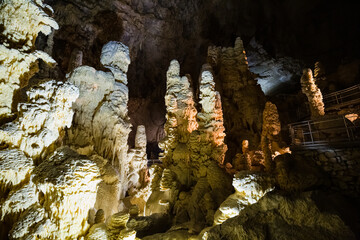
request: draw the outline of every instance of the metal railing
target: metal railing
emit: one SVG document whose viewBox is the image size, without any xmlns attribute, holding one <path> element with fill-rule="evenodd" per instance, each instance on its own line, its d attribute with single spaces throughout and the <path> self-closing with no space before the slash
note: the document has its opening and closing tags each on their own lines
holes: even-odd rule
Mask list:
<svg viewBox="0 0 360 240">
<path fill-rule="evenodd" d="M 359 84 L 348 88 L 334 92 L 329 94 L 323 95 L 323 100 L 325 107 L 325 111 L 327 112 L 335 110 L 340 110 L 345 107 L 352 105 L 360 104 L 360 84 Z M 311 115 L 309 103 L 305 101 L 305 103 L 297 107 L 296 112 L 297 119 L 303 119 L 308 117 Z"/>
<path fill-rule="evenodd" d="M 342 145 L 350 143 L 360 143 L 360 126 L 353 123 L 347 119 L 343 116 L 329 119 L 315 121 L 310 120 L 294 123 L 288 125 L 289 127 L 290 136 L 292 141 L 292 146 L 299 147 L 315 147 L 331 145 Z"/>
<path fill-rule="evenodd" d="M 323 99 L 325 106 L 326 111 L 333 110 L 338 110 L 346 106 L 347 106 L 360 103 L 360 84 L 358 84 L 351 87 L 325 95 L 324 94 Z"/>
<path fill-rule="evenodd" d="M 147 162 L 148 167 L 154 164 L 161 164 L 162 162 L 158 159 L 148 159 L 148 164 Z"/>
</svg>

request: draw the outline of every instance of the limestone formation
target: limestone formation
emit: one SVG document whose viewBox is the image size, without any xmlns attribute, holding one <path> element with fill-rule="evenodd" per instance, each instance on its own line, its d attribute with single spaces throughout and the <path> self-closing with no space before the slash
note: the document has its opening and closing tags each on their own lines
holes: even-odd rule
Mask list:
<svg viewBox="0 0 360 240">
<path fill-rule="evenodd" d="M 45 62 L 51 65 L 55 65 L 55 61 L 48 55 L 44 52 L 40 51 L 36 51 L 31 53 L 24 53 L 17 49 L 10 49 L 4 46 L 5 45 L 0 45 L 0 60 L 1 64 L 0 69 L 0 74 L 1 78 L 0 85 L 0 97 L 1 101 L 0 108 L 0 118 L 9 117 L 14 110 L 14 104 L 17 104 L 16 96 L 14 95 L 20 88 L 25 86 L 28 84 L 28 80 L 38 71 L 37 59 L 41 59 Z"/>
<path fill-rule="evenodd" d="M 281 140 L 280 136 L 281 126 L 277 109 L 276 105 L 270 102 L 266 102 L 265 107 L 263 114 L 263 124 L 261 138 L 261 149 L 263 153 L 264 157 L 264 162 L 265 170 L 269 172 L 274 169 L 274 165 L 273 161 L 275 157 L 281 154 L 287 153 L 291 153 L 289 147 L 284 147 L 285 145 Z"/>
<path fill-rule="evenodd" d="M 208 44 L 210 29 L 220 30 L 229 16 L 219 16 L 215 6 L 232 9 L 239 6 L 235 2 L 207 1 L 95 1 L 68 0 L 49 1 L 57 7 L 55 12 L 40 0 L 3 0 L 0 4 L 0 162 L 0 239 L 77 239 L 81 240 L 156 239 L 289 239 L 356 239 L 349 227 L 356 230 L 359 224 L 351 218 L 357 209 L 356 204 L 343 213 L 346 202 L 335 200 L 313 189 L 345 190 L 347 194 L 359 192 L 359 173 L 358 149 L 347 151 L 338 149 L 319 153 L 305 151 L 304 156 L 284 154 L 290 150 L 281 142 L 279 114 L 275 105 L 269 102 L 265 104 L 265 97 L 249 69 L 242 41 L 238 37 L 233 48 L 210 47 L 208 51 L 208 64 L 203 65 L 198 81 L 192 81 L 190 75 L 180 76 L 180 63 L 175 59 L 167 66 L 170 56 L 181 56 L 182 69 L 195 74 L 202 61 L 201 49 Z M 148 161 L 148 143 L 160 140 L 166 134 L 159 145 L 163 151 L 160 161 Z M 131 130 L 128 108 L 136 108 L 134 112 L 146 109 L 142 115 L 134 120 L 133 137 L 128 137 Z M 274 71 L 259 70 L 263 77 L 271 71 L 274 75 L 264 77 L 273 78 L 281 75 L 273 60 L 267 66 L 275 66 Z M 39 59 L 51 65 L 57 64 L 51 57 L 52 53 L 59 64 L 55 71 L 50 71 Z M 346 117 L 353 120 L 351 127 L 358 123 L 357 112 Z M 50 32 L 58 27 L 51 14 L 61 22 L 60 33 Z M 322 76 L 317 63 L 315 74 L 316 81 Z M 219 38 L 211 34 L 212 42 L 224 42 Z M 109 39 L 125 40 L 130 48 L 123 44 Z M 315 89 L 315 93 L 307 94 L 315 100 L 319 91 Z M 128 107 L 129 95 L 143 100 L 134 99 Z M 159 75 L 167 67 L 169 71 L 159 79 Z M 228 36 L 230 29 L 225 28 L 222 36 Z M 165 92 L 165 106 L 159 99 Z M 313 90 L 314 84 L 310 84 L 306 93 Z M 165 58 L 160 49 L 167 49 Z M 45 52 L 35 50 L 35 44 Z M 157 109 L 166 106 L 166 121 L 165 111 Z M 166 90 L 162 80 L 166 77 Z M 272 163 L 277 164 L 272 172 Z M 152 160 L 157 154 L 149 155 Z M 128 69 L 130 78 L 128 88 Z"/>
<path fill-rule="evenodd" d="M 207 64 L 203 65 L 200 78 L 200 102 L 202 109 L 197 115 L 199 122 L 199 130 L 202 137 L 202 141 L 212 143 L 214 148 L 213 151 L 218 152 L 218 156 L 212 156 L 219 164 L 223 164 L 227 147 L 224 142 L 225 135 L 224 131 L 225 129 L 223 125 L 223 115 L 220 96 L 219 92 L 215 92 L 215 82 L 213 78 L 211 66 Z"/>
<path fill-rule="evenodd" d="M 6 149 L 0 151 L 0 186 L 3 187 L 15 186 L 26 180 L 27 177 L 29 177 L 34 168 L 33 162 L 31 158 L 27 157 L 23 152 L 16 149 Z M 5 193 L 5 189 L 2 189 L 2 193 Z"/>
<path fill-rule="evenodd" d="M 0 23 L 1 29 L 0 36 L 2 40 L 2 45 L 0 45 L 0 102 L 0 119 L 8 119 L 16 110 L 16 106 L 19 100 L 18 93 L 19 89 L 27 85 L 28 81 L 38 70 L 38 64 L 37 59 L 41 59 L 50 65 L 54 65 L 55 61 L 46 53 L 41 51 L 34 51 L 34 46 L 37 35 L 41 32 L 46 35 L 51 34 L 51 28 L 58 29 L 58 25 L 46 12 L 52 11 L 50 6 L 43 4 L 41 0 L 37 1 L 27 0 L 5 0 L 0 3 Z"/>
<path fill-rule="evenodd" d="M 226 220 L 233 217 L 238 216 L 245 207 L 255 203 L 261 199 L 264 195 L 274 189 L 274 179 L 267 175 L 259 173 L 253 173 L 245 171 L 241 171 L 236 173 L 233 179 L 233 185 L 235 189 L 235 193 L 231 195 L 222 203 L 218 209 L 215 214 L 214 221 L 214 225 L 222 224 Z"/>
<path fill-rule="evenodd" d="M 275 57 L 268 53 L 262 45 L 254 38 L 252 38 L 249 43 L 246 50 L 247 54 L 247 58 L 249 63 L 249 68 L 252 73 L 256 74 L 255 78 L 260 85 L 265 95 L 272 96 L 290 87 L 293 87 L 294 83 L 293 79 L 298 76 L 301 69 L 300 61 L 296 59 L 290 57 L 284 56 L 277 56 Z"/>
<path fill-rule="evenodd" d="M 76 100 L 79 95 L 78 89 L 73 85 L 69 83 L 56 82 L 54 79 L 40 84 L 39 86 L 34 87 L 27 91 L 28 103 L 23 103 L 19 104 L 19 116 L 17 120 L 1 126 L 0 131 L 0 143 L 13 147 L 17 147 L 33 158 L 37 158 L 46 152 L 51 145 L 53 145 L 60 136 L 61 131 L 66 127 L 70 127 L 73 115 L 72 104 Z"/>
<path fill-rule="evenodd" d="M 189 231 L 195 233 L 200 232 L 204 226 L 212 224 L 214 214 L 217 207 L 227 196 L 231 192 L 230 177 L 221 168 L 227 148 L 224 142 L 224 132 L 221 103 L 219 94 L 215 90 L 215 84 L 210 65 L 204 65 L 200 78 L 200 97 L 201 111 L 196 113 L 188 79 L 179 77 L 179 67 L 177 61 L 172 61 L 169 68 L 166 100 L 167 108 L 167 120 L 164 131 L 168 134 L 160 145 L 164 150 L 165 169 L 155 177 L 161 181 L 155 187 L 148 201 L 151 212 L 168 213 L 172 210 L 175 214 L 175 221 L 180 224 L 187 224 Z M 188 188 L 190 191 L 179 192 L 180 188 Z M 155 201 L 159 202 L 156 208 Z"/>
<path fill-rule="evenodd" d="M 117 168 L 119 172 L 120 181 L 119 198 L 123 198 L 128 188 L 129 164 L 128 149 L 127 140 L 131 125 L 127 113 L 128 92 L 126 75 L 127 67 L 130 62 L 128 48 L 121 43 L 112 41 L 104 46 L 101 57 L 101 61 L 105 67 L 110 68 L 111 72 L 96 71 L 93 67 L 83 66 L 77 68 L 67 76 L 70 82 L 79 87 L 80 91 L 80 95 L 74 105 L 75 116 L 73 122 L 74 126 L 68 131 L 68 138 L 67 142 L 83 154 L 97 154 L 107 159 L 111 159 L 111 165 Z"/>
<path fill-rule="evenodd" d="M 31 173 L 31 178 L 21 188 L 12 190 L 1 207 L 2 211 L 2 219 L 9 220 L 15 213 L 19 216 L 13 225 L 9 235 L 10 239 L 33 239 L 37 238 L 44 239 L 61 239 L 76 238 L 81 235 L 85 234 L 89 226 L 87 220 L 89 209 L 95 204 L 98 181 L 99 170 L 95 163 L 90 160 L 80 156 L 75 152 L 66 147 L 57 150 L 54 154 L 33 169 Z"/>
<path fill-rule="evenodd" d="M 45 4 L 40 0 L 32 1 L 34 0 L 4 0 L 0 5 L 0 24 L 4 27 L 1 33 L 2 36 L 7 36 L 3 43 L 7 47 L 12 47 L 19 46 L 24 50 L 32 49 L 36 39 L 37 35 L 41 32 L 46 35 L 51 34 L 51 28 L 58 29 L 58 24 L 52 18 L 48 16 L 47 12 L 53 12 L 52 8 L 49 5 Z"/>
<path fill-rule="evenodd" d="M 164 151 L 161 159 L 165 165 L 167 165 L 174 161 L 173 157 L 173 153 L 178 143 L 186 143 L 188 140 L 192 131 L 196 130 L 198 126 L 196 119 L 197 110 L 194 106 L 193 94 L 190 88 L 190 84 L 188 78 L 185 76 L 180 78 L 180 66 L 177 60 L 172 60 L 167 73 L 167 89 L 165 99 L 165 103 L 167 108 L 166 123 L 164 127 L 165 129 L 166 137 L 158 144 Z"/>
<path fill-rule="evenodd" d="M 313 77 L 312 71 L 308 68 L 303 70 L 303 74 L 300 80 L 302 88 L 302 92 L 307 96 L 310 107 L 310 110 L 312 118 L 317 118 L 321 116 L 325 115 L 324 105 L 323 101 L 323 97 L 321 92 L 319 88 L 317 86 Z"/>
<path fill-rule="evenodd" d="M 290 236 L 294 239 L 356 239 L 356 237 L 344 221 L 339 218 L 334 212 L 319 205 L 313 198 L 322 194 L 317 194 L 313 192 L 305 192 L 297 195 L 291 196 L 284 194 L 272 192 L 267 194 L 256 203 L 246 208 L 237 216 L 226 221 L 222 224 L 214 227 L 207 231 L 205 230 L 201 237 L 208 240 L 225 239 L 286 239 Z"/>
<path fill-rule="evenodd" d="M 253 75 L 249 70 L 242 39 L 237 38 L 234 47 L 223 48 L 217 47 L 209 47 L 208 52 L 208 61 L 213 68 L 215 73 L 215 81 L 219 86 L 224 114 L 224 125 L 227 130 L 227 137 L 226 143 L 229 149 L 226 158 L 228 162 L 232 160 L 236 154 L 241 152 L 241 144 L 243 140 L 248 140 L 250 144 L 250 148 L 256 148 L 260 142 L 260 138 L 261 132 L 263 107 L 265 103 L 265 96 L 260 87 L 254 79 Z"/>
<path fill-rule="evenodd" d="M 319 87 L 320 91 L 321 91 L 325 90 L 328 86 L 330 84 L 326 81 L 326 77 L 324 67 L 322 63 L 318 61 L 319 62 L 315 62 L 314 71 L 314 79 L 317 86 Z"/>
</svg>

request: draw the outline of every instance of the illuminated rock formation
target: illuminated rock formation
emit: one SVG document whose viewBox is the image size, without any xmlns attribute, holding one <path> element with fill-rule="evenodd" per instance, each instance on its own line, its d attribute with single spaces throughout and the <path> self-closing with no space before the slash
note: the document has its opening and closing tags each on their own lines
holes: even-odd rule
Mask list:
<svg viewBox="0 0 360 240">
<path fill-rule="evenodd" d="M 35 1 L 29 0 L 4 0 L 0 6 L 0 24 L 4 26 L 1 34 L 8 37 L 2 42 L 6 46 L 21 46 L 25 50 L 32 49 L 36 39 L 37 35 L 41 32 L 46 35 L 51 34 L 51 28 L 58 29 L 58 25 L 46 12 L 53 11 L 51 7 L 40 0 Z"/>
<path fill-rule="evenodd" d="M 268 53 L 260 43 L 254 38 L 252 38 L 249 43 L 246 50 L 248 62 L 250 71 L 255 74 L 255 78 L 260 85 L 264 93 L 269 96 L 273 96 L 278 93 L 290 87 L 293 87 L 294 82 L 293 80 L 298 74 L 301 69 L 300 61 L 296 59 L 290 57 L 284 56 L 274 56 Z"/>
<path fill-rule="evenodd" d="M 324 67 L 322 63 L 320 62 L 316 62 L 314 68 L 314 78 L 316 85 L 320 88 L 320 92 L 321 91 L 325 90 L 328 86 L 329 83 L 326 81 L 326 77 Z"/>
<path fill-rule="evenodd" d="M 167 89 L 165 99 L 165 103 L 167 108 L 166 123 L 164 127 L 165 129 L 166 137 L 158 144 L 164 151 L 161 159 L 164 164 L 167 165 L 178 159 L 173 158 L 173 153 L 178 143 L 185 144 L 188 140 L 192 131 L 196 130 L 198 126 L 196 119 L 197 110 L 194 106 L 193 94 L 191 90 L 189 81 L 186 76 L 180 78 L 180 64 L 174 59 L 170 64 L 167 74 Z"/>
<path fill-rule="evenodd" d="M 10 150 L 6 149 L 0 151 L 0 187 L 6 187 L 15 186 L 19 184 L 25 180 L 31 173 L 34 167 L 32 159 L 26 156 L 23 152 L 16 149 L 12 149 Z M 5 193 L 5 189 L 2 189 L 3 193 Z"/>
<path fill-rule="evenodd" d="M 47 82 L 42 83 L 38 86 L 27 91 L 28 103 L 23 103 L 19 104 L 19 116 L 17 120 L 3 125 L 0 129 L 0 142 L 13 147 L 17 147 L 33 158 L 37 158 L 44 154 L 48 149 L 60 136 L 60 132 L 66 127 L 70 127 L 73 115 L 73 112 L 71 108 L 72 104 L 79 95 L 78 89 L 73 84 L 58 82 L 52 80 Z"/>
<path fill-rule="evenodd" d="M 147 165 L 146 144 L 147 144 L 146 137 L 145 127 L 143 125 L 139 125 L 137 128 L 135 140 L 135 148 L 129 150 L 129 160 L 130 158 L 129 165 L 130 169 L 128 174 L 129 184 L 129 188 L 139 189 L 140 188 L 142 183 L 144 183 L 144 174 L 146 173 Z"/>
<path fill-rule="evenodd" d="M 274 189 L 274 179 L 267 175 L 256 173 L 252 173 L 244 171 L 236 173 L 233 179 L 233 185 L 235 189 L 235 193 L 231 195 L 222 203 L 218 209 L 215 214 L 214 221 L 214 226 L 222 223 L 228 219 L 236 216 L 247 206 L 255 203 L 267 193 Z"/>
<path fill-rule="evenodd" d="M 215 83 L 213 78 L 211 66 L 207 64 L 202 67 L 200 79 L 200 102 L 202 109 L 197 115 L 199 123 L 199 130 L 202 137 L 201 141 L 212 144 L 212 151 L 217 153 L 211 156 L 220 164 L 223 164 L 227 147 L 224 143 L 225 134 L 224 131 L 225 129 L 223 125 L 223 117 L 220 94 L 215 91 Z"/>
<path fill-rule="evenodd" d="M 241 144 L 243 140 L 248 140 L 252 148 L 256 148 L 260 142 L 260 138 L 261 132 L 263 107 L 265 103 L 265 96 L 260 87 L 254 79 L 253 75 L 249 70 L 244 48 L 241 38 L 237 38 L 234 47 L 223 48 L 217 47 L 209 47 L 208 52 L 208 61 L 214 69 L 215 75 L 215 81 L 219 86 L 224 114 L 224 125 L 227 130 L 227 144 L 229 149 L 227 153 L 227 158 L 229 162 L 236 154 L 241 152 Z"/>
<path fill-rule="evenodd" d="M 281 147 L 286 144 L 283 144 L 280 138 L 281 125 L 276 105 L 270 102 L 266 102 L 265 107 L 263 114 L 263 124 L 261 138 L 261 149 L 263 153 L 264 157 L 264 161 L 265 171 L 269 171 L 273 170 L 274 166 L 273 160 L 277 156 L 281 154 L 287 153 L 291 153 L 289 147 Z"/>
<path fill-rule="evenodd" d="M 224 128 L 222 122 L 222 112 L 219 94 L 215 90 L 215 84 L 209 65 L 204 65 L 200 78 L 200 96 L 201 112 L 196 114 L 190 86 L 186 78 L 179 78 L 179 66 L 177 61 L 172 61 L 169 68 L 166 101 L 168 111 L 165 131 L 168 135 L 160 145 L 164 150 L 165 169 L 158 172 L 153 181 L 159 183 L 153 185 L 153 192 L 147 203 L 147 213 L 153 212 L 164 213 L 174 212 L 177 224 L 185 223 L 191 233 L 199 232 L 204 226 L 212 224 L 215 211 L 218 205 L 227 197 L 231 190 L 230 177 L 218 165 L 222 165 L 226 149 L 224 142 Z M 189 188 L 189 191 L 178 192 L 183 188 Z"/>
<path fill-rule="evenodd" d="M 285 194 L 274 193 L 272 192 L 264 196 L 256 203 L 247 207 L 241 211 L 239 215 L 226 221 L 222 224 L 218 225 L 203 233 L 201 237 L 208 240 L 225 239 L 279 239 L 290 236 L 294 239 L 306 239 L 310 238 L 323 240 L 330 239 L 356 239 L 354 234 L 346 223 L 339 218 L 332 210 L 329 210 L 320 205 L 314 198 L 320 196 L 322 193 L 310 192 L 305 192 L 292 197 Z M 331 199 L 325 195 L 324 198 L 327 202 Z"/>
<path fill-rule="evenodd" d="M 67 142 L 75 148 L 79 153 L 88 155 L 97 154 L 106 159 L 111 160 L 111 165 L 119 170 L 118 177 L 118 200 L 124 198 L 129 184 L 128 178 L 130 173 L 129 165 L 131 160 L 128 156 L 128 149 L 127 140 L 131 125 L 127 113 L 128 92 L 126 75 L 127 67 L 130 62 L 128 48 L 124 45 L 118 42 L 110 42 L 103 47 L 101 61 L 105 67 L 110 69 L 111 72 L 96 71 L 94 68 L 86 66 L 79 67 L 69 74 L 69 81 L 79 87 L 80 91 L 80 95 L 74 105 L 75 114 L 72 128 L 68 132 L 68 138 Z M 111 188 L 114 193 L 113 185 Z"/>
<path fill-rule="evenodd" d="M 2 219 L 9 220 L 16 214 L 20 214 L 13 226 L 9 234 L 11 239 L 39 238 L 42 239 L 61 239 L 76 238 L 80 235 L 84 235 L 89 227 L 87 221 L 89 209 L 95 204 L 98 181 L 99 170 L 94 162 L 78 155 L 77 153 L 67 148 L 63 148 L 57 150 L 53 155 L 34 168 L 30 180 L 20 188 L 12 190 L 1 207 L 2 211 Z"/>
<path fill-rule="evenodd" d="M 302 88 L 302 92 L 307 96 L 310 107 L 310 110 L 312 118 L 316 118 L 325 115 L 324 105 L 323 101 L 323 97 L 321 92 L 319 88 L 317 86 L 313 77 L 313 75 L 311 69 L 303 69 L 303 74 L 300 80 Z"/>
<path fill-rule="evenodd" d="M 1 29 L 0 36 L 2 40 L 2 44 L 0 47 L 0 60 L 1 64 L 0 71 L 0 118 L 8 118 L 15 111 L 19 96 L 16 96 L 18 90 L 27 85 L 28 81 L 38 70 L 38 66 L 37 59 L 41 59 L 46 63 L 54 66 L 55 62 L 47 53 L 40 51 L 33 51 L 36 38 L 39 32 L 47 35 L 51 33 L 51 28 L 58 29 L 57 23 L 44 12 L 52 10 L 50 6 L 43 4 L 41 0 L 37 1 L 25 0 L 7 0 L 0 3 L 0 21 Z"/>
</svg>

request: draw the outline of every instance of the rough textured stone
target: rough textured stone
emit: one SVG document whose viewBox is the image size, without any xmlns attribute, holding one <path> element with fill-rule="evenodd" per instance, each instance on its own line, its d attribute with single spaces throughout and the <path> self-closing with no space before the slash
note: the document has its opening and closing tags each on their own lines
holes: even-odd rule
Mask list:
<svg viewBox="0 0 360 240">
<path fill-rule="evenodd" d="M 241 211 L 239 216 L 228 220 L 221 225 L 215 227 L 206 232 L 202 235 L 202 239 L 219 239 L 223 238 L 230 239 L 237 239 L 241 238 L 250 239 L 286 239 L 290 236 L 295 239 L 306 239 L 310 238 L 323 239 L 356 239 L 354 234 L 336 214 L 324 211 L 312 198 L 312 192 L 308 192 L 292 197 L 275 193 L 268 194 L 256 203 Z"/>
<path fill-rule="evenodd" d="M 243 140 L 248 140 L 251 147 L 256 148 L 260 142 L 261 129 L 262 123 L 262 114 L 265 103 L 265 96 L 260 87 L 255 80 L 253 75 L 249 70 L 244 48 L 242 40 L 237 37 L 234 47 L 223 48 L 219 47 L 209 47 L 208 52 L 208 61 L 213 68 L 215 73 L 215 81 L 219 86 L 224 113 L 224 125 L 227 130 L 227 144 L 229 148 L 227 155 L 228 162 L 233 159 L 236 154 L 241 152 L 241 144 Z"/>
<path fill-rule="evenodd" d="M 1 207 L 2 211 L 2 218 L 8 219 L 12 214 L 17 213 L 21 215 L 15 222 L 9 234 L 10 239 L 26 239 L 31 238 L 51 239 L 55 238 L 60 239 L 76 238 L 81 235 L 85 234 L 89 226 L 87 222 L 88 211 L 94 205 L 96 198 L 97 186 L 99 182 L 99 170 L 94 162 L 78 155 L 77 153 L 67 148 L 63 148 L 57 150 L 53 155 L 34 168 L 30 181 L 18 189 L 13 189 Z"/>
<path fill-rule="evenodd" d="M 0 37 L 2 41 L 0 48 L 0 98 L 1 102 L 0 107 L 0 119 L 9 117 L 15 111 L 19 96 L 16 95 L 19 88 L 26 86 L 29 80 L 38 70 L 38 66 L 37 59 L 41 59 L 50 65 L 54 65 L 55 61 L 46 53 L 41 51 L 33 51 L 36 38 L 40 32 L 46 35 L 51 34 L 51 28 L 58 29 L 58 25 L 46 12 L 52 11 L 52 8 L 41 1 L 23 0 L 7 0 L 0 3 Z"/>
<path fill-rule="evenodd" d="M 221 224 L 228 219 L 239 215 L 242 210 L 247 206 L 255 203 L 267 193 L 274 189 L 274 179 L 267 175 L 261 174 L 252 173 L 244 171 L 236 173 L 233 179 L 233 185 L 235 189 L 235 193 L 229 196 L 220 206 L 217 210 L 215 214 L 214 221 L 214 225 Z"/>
<path fill-rule="evenodd" d="M 60 136 L 60 132 L 66 127 L 70 127 L 72 122 L 73 112 L 71 108 L 72 104 L 76 100 L 79 95 L 79 90 L 73 85 L 67 82 L 66 83 L 58 82 L 51 80 L 34 87 L 27 91 L 28 103 L 21 103 L 19 106 L 19 116 L 17 120 L 1 126 L 0 131 L 0 142 L 20 149 L 30 156 L 35 158 L 39 157 L 48 150 L 48 147 L 52 145 Z"/>
<path fill-rule="evenodd" d="M 311 69 L 303 69 L 303 74 L 300 80 L 302 88 L 302 92 L 307 96 L 310 106 L 311 116 L 314 118 L 325 115 L 325 111 L 324 107 L 323 98 L 322 94 L 320 90 L 317 86 L 313 77 L 313 75 Z"/>
</svg>

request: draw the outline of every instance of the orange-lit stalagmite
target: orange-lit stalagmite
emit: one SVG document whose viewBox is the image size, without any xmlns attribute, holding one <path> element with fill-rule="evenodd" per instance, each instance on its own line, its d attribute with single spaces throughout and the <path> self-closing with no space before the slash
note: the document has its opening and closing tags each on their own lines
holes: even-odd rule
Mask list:
<svg viewBox="0 0 360 240">
<path fill-rule="evenodd" d="M 303 70 L 303 74 L 300 80 L 302 88 L 302 92 L 307 96 L 310 107 L 311 115 L 314 118 L 325 115 L 324 105 L 323 101 L 323 97 L 321 92 L 319 88 L 317 86 L 313 77 L 312 70 L 308 68 Z"/>
<path fill-rule="evenodd" d="M 261 139 L 261 149 L 263 153 L 265 170 L 270 172 L 273 168 L 273 159 L 278 155 L 291 152 L 288 147 L 282 147 L 283 144 L 280 137 L 281 125 L 276 105 L 270 102 L 266 102 L 265 107 L 263 114 L 263 123 Z"/>
</svg>

